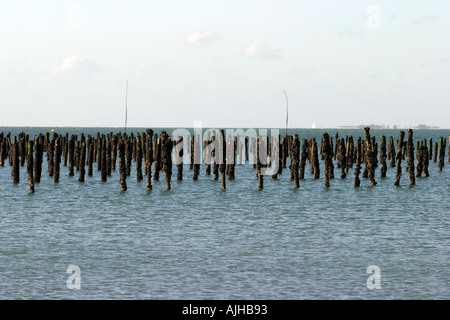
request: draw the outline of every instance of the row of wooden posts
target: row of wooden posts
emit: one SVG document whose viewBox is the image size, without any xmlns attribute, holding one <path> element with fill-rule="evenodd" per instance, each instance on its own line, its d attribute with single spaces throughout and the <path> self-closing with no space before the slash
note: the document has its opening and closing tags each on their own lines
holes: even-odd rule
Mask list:
<svg viewBox="0 0 450 320">
<path fill-rule="evenodd" d="M 432 138 L 419 141 L 414 145 L 412 128 L 407 130 L 405 139 L 405 132 L 401 131 L 397 141 L 391 135 L 388 142 L 384 135 L 379 142 L 370 133 L 370 128 L 364 128 L 364 140 L 359 136 L 355 142 L 352 136 L 340 137 L 337 132 L 334 138 L 323 132 L 319 148 L 316 138 L 300 140 L 298 134 L 282 137 L 257 136 L 253 138 L 225 137 L 224 130 L 208 132 L 202 146 L 199 135 L 188 136 L 189 143 L 187 150 L 190 155 L 189 166 L 193 173 L 193 179 L 197 180 L 200 173 L 200 163 L 205 160 L 206 168 L 206 175 L 214 174 L 214 180 L 218 180 L 220 173 L 222 189 L 226 189 L 226 177 L 230 180 L 235 180 L 235 164 L 249 163 L 249 153 L 253 154 L 252 163 L 255 169 L 259 189 L 263 188 L 264 170 L 274 166 L 273 160 L 279 162 L 271 177 L 276 180 L 283 170 L 288 167 L 296 188 L 300 187 L 300 180 L 305 177 L 306 162 L 310 163 L 310 171 L 316 180 L 320 178 L 320 159 L 324 164 L 324 187 L 330 187 L 330 179 L 334 178 L 334 159 L 342 180 L 346 177 L 350 168 L 354 168 L 354 187 L 360 187 L 360 176 L 363 164 L 362 178 L 368 178 L 372 186 L 376 186 L 375 169 L 380 165 L 380 177 L 386 177 L 387 167 L 396 167 L 395 185 L 399 185 L 402 173 L 402 161 L 406 159 L 406 171 L 409 175 L 410 184 L 414 186 L 416 177 L 429 177 L 429 161 L 438 162 L 439 172 L 443 169 L 447 139 L 443 137 L 433 144 Z M 11 134 L 0 133 L 0 168 L 7 162 L 12 168 L 13 183 L 19 183 L 19 167 L 26 165 L 30 192 L 35 192 L 35 183 L 40 183 L 42 172 L 42 164 L 45 152 L 47 161 L 48 175 L 53 178 L 55 183 L 59 183 L 61 166 L 68 167 L 68 176 L 74 176 L 78 171 L 78 181 L 84 182 L 86 174 L 93 177 L 94 164 L 100 173 L 101 181 L 106 181 L 116 169 L 117 157 L 121 189 L 127 190 L 127 179 L 131 174 L 132 161 L 135 162 L 137 181 L 147 178 L 147 190 L 152 190 L 152 180 L 160 180 L 160 171 L 164 172 L 167 189 L 171 190 L 172 159 L 175 155 L 177 172 L 177 180 L 183 180 L 183 158 L 184 154 L 183 137 L 172 138 L 164 129 L 159 135 L 148 128 L 145 132 L 127 135 L 127 133 L 87 135 L 63 135 L 46 133 L 35 135 L 32 139 L 22 131 L 11 140 Z M 450 162 L 450 142 L 447 160 Z M 201 160 L 201 145 L 204 156 Z M 286 165 L 289 157 L 290 164 Z"/>
</svg>

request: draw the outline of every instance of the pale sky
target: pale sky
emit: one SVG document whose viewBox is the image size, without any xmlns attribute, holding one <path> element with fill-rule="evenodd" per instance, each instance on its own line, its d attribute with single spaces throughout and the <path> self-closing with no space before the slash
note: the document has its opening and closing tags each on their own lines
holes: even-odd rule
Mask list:
<svg viewBox="0 0 450 320">
<path fill-rule="evenodd" d="M 115 1 L 46 1 L 0 0 L 0 126 L 123 126 L 125 115 L 125 87 L 128 79 L 128 127 L 193 127 L 195 121 L 202 121 L 204 127 L 231 127 L 284 128 L 286 106 L 283 89 L 287 92 L 289 100 L 289 127 L 310 127 L 313 122 L 322 127 L 333 127 L 337 125 L 382 124 L 407 126 L 421 123 L 450 128 L 450 0 L 366 1 L 362 0 L 322 1 L 253 0 Z"/>
</svg>

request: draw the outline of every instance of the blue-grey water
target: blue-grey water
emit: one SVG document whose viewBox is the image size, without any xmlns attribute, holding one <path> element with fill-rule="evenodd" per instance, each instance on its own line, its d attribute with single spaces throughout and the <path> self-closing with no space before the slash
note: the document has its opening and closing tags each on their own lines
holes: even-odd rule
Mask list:
<svg viewBox="0 0 450 320">
<path fill-rule="evenodd" d="M 68 177 L 68 168 L 61 165 L 60 183 L 55 184 L 47 174 L 44 154 L 43 174 L 34 194 L 30 194 L 25 167 L 21 167 L 21 182 L 13 185 L 9 163 L 0 168 L 0 299 L 450 299 L 450 164 L 446 153 L 444 170 L 438 173 L 437 163 L 430 162 L 430 178 L 416 178 L 416 186 L 410 186 L 405 162 L 400 186 L 394 186 L 395 168 L 388 167 L 387 178 L 381 179 L 378 167 L 376 173 L 377 186 L 371 188 L 369 180 L 361 178 L 361 188 L 353 188 L 353 168 L 344 179 L 340 179 L 340 169 L 335 168 L 335 179 L 330 180 L 331 188 L 324 188 L 322 166 L 320 179 L 313 179 L 307 163 L 305 178 L 296 190 L 286 168 L 276 181 L 266 176 L 263 190 L 259 190 L 253 165 L 236 165 L 236 180 L 227 182 L 227 189 L 222 191 L 220 182 L 205 174 L 205 166 L 201 165 L 199 181 L 192 181 L 192 170 L 185 164 L 183 182 L 176 181 L 176 168 L 173 169 L 172 190 L 166 191 L 163 173 L 161 181 L 153 181 L 153 192 L 146 192 L 146 181 L 137 182 L 134 163 L 126 192 L 121 192 L 118 173 L 113 171 L 107 182 L 101 182 L 98 170 L 83 183 L 78 182 L 78 176 Z M 81 271 L 80 289 L 67 289 L 68 265 L 77 265 Z M 75 133 L 118 132 L 118 128 L 54 128 L 59 134 Z M 337 129 L 291 129 L 289 133 L 298 133 L 301 138 L 315 137 L 319 139 L 325 130 L 333 137 Z M 414 130 L 414 139 L 448 137 L 450 130 Z M 367 268 L 373 264 L 380 268 L 380 289 L 369 289 Z M 0 131 L 16 134 L 21 130 L 32 135 L 52 128 L 4 128 Z M 381 135 L 398 137 L 399 130 L 370 130 L 379 142 Z M 338 130 L 340 135 L 364 136 L 363 130 Z M 134 133 L 146 128 L 130 128 Z"/>
</svg>

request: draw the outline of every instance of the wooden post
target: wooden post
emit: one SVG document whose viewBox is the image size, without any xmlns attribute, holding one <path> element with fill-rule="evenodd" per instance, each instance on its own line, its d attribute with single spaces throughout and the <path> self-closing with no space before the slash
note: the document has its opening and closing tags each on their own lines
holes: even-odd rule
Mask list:
<svg viewBox="0 0 450 320">
<path fill-rule="evenodd" d="M 336 141 L 337 147 L 337 167 L 342 169 L 341 170 L 341 174 L 340 178 L 345 180 L 346 176 L 347 168 L 346 149 L 344 138 L 340 138 Z M 333 164 L 331 163 L 330 167 Z"/>
<path fill-rule="evenodd" d="M 367 175 L 370 181 L 372 186 L 374 186 L 378 183 L 375 180 L 376 155 L 376 152 L 374 142 L 371 138 L 370 135 L 370 129 L 371 128 L 368 127 L 364 128 L 365 134 L 365 142 L 364 146 L 365 152 L 365 172 L 367 169 Z"/>
<path fill-rule="evenodd" d="M 62 152 L 61 145 L 61 141 L 60 137 L 55 134 L 55 136 L 53 140 L 52 139 L 52 143 L 54 143 L 54 167 L 53 165 L 54 172 L 53 174 L 55 183 L 59 183 L 60 172 L 61 152 Z"/>
<path fill-rule="evenodd" d="M 183 158 L 184 154 L 183 141 L 183 137 L 178 137 L 178 139 L 175 144 L 175 149 L 176 159 L 178 159 L 179 163 L 176 163 L 177 169 L 177 180 L 180 181 L 183 179 Z"/>
<path fill-rule="evenodd" d="M 88 134 L 87 145 L 87 158 L 88 170 L 87 175 L 89 176 L 93 176 L 93 165 L 94 161 L 95 145 L 94 138 L 89 135 Z"/>
<path fill-rule="evenodd" d="M 386 151 L 387 153 L 386 144 L 386 137 L 384 136 L 381 137 L 380 148 L 380 161 L 381 165 L 380 174 L 381 178 L 385 178 L 386 176 L 387 169 L 386 158 Z"/>
<path fill-rule="evenodd" d="M 258 187 L 259 189 L 263 189 L 263 176 L 261 173 L 261 165 L 262 167 L 260 156 L 261 141 L 261 137 L 259 136 L 257 136 L 256 141 L 256 167 L 257 171 Z"/>
<path fill-rule="evenodd" d="M 12 170 L 13 182 L 15 183 L 19 183 L 20 181 L 20 170 L 19 165 L 20 167 L 19 152 L 19 144 L 17 141 L 16 136 L 14 136 L 14 142 L 12 152 L 12 157 L 13 161 Z"/>
<path fill-rule="evenodd" d="M 313 169 L 315 179 L 319 179 L 320 178 L 320 174 L 319 159 L 317 142 L 316 142 L 315 138 L 312 138 L 312 161 L 311 161 Z"/>
<path fill-rule="evenodd" d="M 34 141 L 26 141 L 26 154 L 27 166 L 28 180 L 30 192 L 33 193 L 35 192 L 34 181 L 34 176 L 33 172 L 34 164 L 33 153 Z"/>
<path fill-rule="evenodd" d="M 328 188 L 329 187 L 330 187 L 329 179 L 330 175 L 330 168 L 331 170 L 330 163 L 332 162 L 331 151 L 331 147 L 329 141 L 330 141 L 328 133 L 324 132 L 322 136 L 322 142 L 321 146 L 323 159 L 324 163 L 324 186 Z"/>
<path fill-rule="evenodd" d="M 155 132 L 154 141 L 154 150 L 155 154 L 154 158 L 155 166 L 154 170 L 153 180 L 158 181 L 159 181 L 159 175 L 161 168 L 161 140 Z"/>
<path fill-rule="evenodd" d="M 42 170 L 43 152 L 43 140 L 44 136 L 40 133 L 39 136 L 35 136 L 34 141 L 35 161 L 34 160 L 35 169 L 34 167 L 35 175 L 35 183 L 39 183 L 40 181 L 41 174 Z"/>
<path fill-rule="evenodd" d="M 200 173 L 200 162 L 201 156 L 200 158 L 201 151 L 200 149 L 201 147 L 199 134 L 195 134 L 195 131 L 192 137 L 193 141 L 192 148 L 192 152 L 191 154 L 193 155 L 191 159 L 192 159 L 193 167 L 193 180 L 198 180 L 198 177 Z"/>
<path fill-rule="evenodd" d="M 299 173 L 299 179 L 304 179 L 304 177 L 306 162 L 309 156 L 308 153 L 309 148 L 307 139 L 302 139 L 301 154 L 300 158 Z"/>
<path fill-rule="evenodd" d="M 80 182 L 84 182 L 85 180 L 85 172 L 86 156 L 87 146 L 86 148 L 86 143 L 84 135 L 81 136 L 80 147 L 79 167 L 79 177 L 78 181 Z M 88 136 L 88 141 L 90 141 L 90 136 Z"/>
<path fill-rule="evenodd" d="M 426 139 L 423 139 L 421 147 L 422 147 L 422 160 L 423 166 L 422 170 L 424 175 L 424 177 L 429 177 L 429 172 L 428 168 L 429 164 L 429 158 L 427 144 Z"/>
<path fill-rule="evenodd" d="M 396 152 L 394 143 L 393 138 L 394 137 L 390 136 L 389 145 L 389 160 L 391 160 L 390 165 L 390 167 L 395 167 L 396 165 Z"/>
<path fill-rule="evenodd" d="M 219 154 L 220 160 L 221 160 L 219 164 L 218 169 L 221 175 L 222 187 L 223 190 L 227 189 L 226 188 L 226 171 L 225 173 L 226 167 L 226 140 L 225 133 L 223 129 L 219 129 L 220 133 L 218 141 L 219 143 Z"/>
<path fill-rule="evenodd" d="M 131 174 L 132 159 L 133 153 L 133 137 L 132 132 L 130 136 L 131 137 L 127 137 L 125 133 L 126 140 L 125 138 L 126 145 L 125 143 L 126 149 L 126 170 L 127 176 L 130 176 Z"/>
<path fill-rule="evenodd" d="M 407 154 L 407 172 L 409 173 L 410 185 L 415 185 L 415 174 L 414 153 L 413 131 L 412 129 L 407 129 L 407 148 L 406 146 Z"/>
<path fill-rule="evenodd" d="M 445 148 L 445 142 L 446 140 L 442 137 L 440 137 L 439 140 L 439 159 L 438 166 L 439 172 L 441 172 L 444 166 Z"/>
<path fill-rule="evenodd" d="M 298 134 L 294 134 L 293 138 L 292 139 L 291 146 L 290 148 L 292 157 L 291 162 L 291 164 L 293 172 L 295 185 L 295 189 L 300 187 L 299 180 L 300 152 L 300 142 Z"/>
<path fill-rule="evenodd" d="M 120 180 L 121 188 L 122 192 L 127 190 L 126 177 L 127 179 L 126 170 L 125 147 L 124 139 L 120 138 L 118 143 L 119 159 L 119 168 Z"/>
<path fill-rule="evenodd" d="M 145 170 L 147 177 L 147 191 L 151 191 L 152 190 L 151 177 L 152 177 L 151 170 L 151 166 L 153 162 L 153 144 L 152 140 L 153 134 L 153 130 L 147 128 L 146 133 L 146 146 L 145 150 L 146 154 L 146 160 L 145 164 L 146 168 Z"/>
<path fill-rule="evenodd" d="M 75 138 L 72 134 L 68 143 L 68 150 L 69 162 L 68 164 L 69 176 L 74 176 L 74 167 L 75 159 L 74 155 L 75 149 Z"/>
<path fill-rule="evenodd" d="M 139 181 L 143 180 L 142 167 L 142 159 L 143 155 L 142 148 L 142 144 L 141 137 L 140 133 L 137 133 L 136 140 L 136 152 L 135 150 L 136 158 L 136 165 L 137 181 Z"/>
<path fill-rule="evenodd" d="M 434 157 L 433 162 L 437 163 L 435 162 L 437 162 L 438 150 L 438 142 L 435 142 L 434 145 Z"/>
<path fill-rule="evenodd" d="M 211 173 L 211 165 L 210 160 L 211 162 L 211 156 L 210 152 L 205 152 L 204 155 L 204 159 L 206 166 L 206 175 L 210 175 Z M 211 132 L 207 130 L 206 139 L 203 143 L 203 148 L 205 151 L 207 147 L 211 142 Z"/>
<path fill-rule="evenodd" d="M 400 181 L 402 173 L 401 162 L 402 158 L 404 139 L 405 133 L 406 132 L 402 131 L 400 132 L 400 136 L 396 158 L 397 163 L 396 164 L 396 179 L 394 185 L 398 186 L 400 183 Z"/>
<path fill-rule="evenodd" d="M 167 190 L 171 190 L 171 182 L 172 166 L 172 162 L 171 155 L 173 147 L 173 144 L 170 137 L 168 135 L 164 129 L 160 134 L 161 148 L 161 157 L 162 169 L 165 175 Z"/>
<path fill-rule="evenodd" d="M 107 161 L 106 156 L 106 138 L 104 134 L 101 137 L 100 143 L 101 147 L 100 159 L 101 165 L 100 163 L 101 173 L 101 180 L 102 182 L 106 182 L 107 180 L 107 172 L 106 165 Z"/>
<path fill-rule="evenodd" d="M 362 153 L 361 138 L 359 137 L 357 138 L 356 151 L 355 153 L 356 157 L 355 162 L 354 181 L 354 187 L 358 187 L 360 186 L 360 182 L 359 175 L 361 171 L 361 163 Z"/>
</svg>

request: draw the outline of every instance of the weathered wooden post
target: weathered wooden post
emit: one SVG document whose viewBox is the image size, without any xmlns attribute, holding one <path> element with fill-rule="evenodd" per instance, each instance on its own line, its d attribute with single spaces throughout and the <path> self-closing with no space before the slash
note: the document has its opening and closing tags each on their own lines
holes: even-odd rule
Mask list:
<svg viewBox="0 0 450 320">
<path fill-rule="evenodd" d="M 100 143 L 101 145 L 100 158 L 101 166 L 100 164 L 101 170 L 101 180 L 102 182 L 106 182 L 107 180 L 107 171 L 106 166 L 107 162 L 106 155 L 106 138 L 104 134 L 101 137 Z"/>
<path fill-rule="evenodd" d="M 84 135 L 81 135 L 80 148 L 79 167 L 79 177 L 78 181 L 80 182 L 84 182 L 85 180 L 85 174 L 86 156 L 86 152 L 87 150 L 86 143 Z M 90 141 L 90 136 L 88 136 L 88 141 Z"/>
<path fill-rule="evenodd" d="M 427 144 L 426 139 L 423 139 L 421 146 L 422 150 L 422 162 L 423 164 L 422 171 L 424 175 L 424 177 L 429 177 L 429 172 L 428 168 L 429 164 L 429 157 Z"/>
<path fill-rule="evenodd" d="M 126 141 L 125 139 L 126 145 L 125 143 L 126 149 L 126 170 L 127 176 L 130 176 L 131 175 L 131 171 L 133 151 L 133 137 L 132 132 L 130 136 L 131 137 L 127 137 L 125 133 Z"/>
<path fill-rule="evenodd" d="M 211 162 L 211 156 L 210 152 L 205 152 L 204 155 L 204 159 L 206 166 L 206 175 L 210 175 L 211 173 L 211 165 L 210 160 Z M 203 143 L 203 148 L 205 151 L 207 147 L 211 142 L 211 132 L 208 130 L 206 134 L 206 139 Z"/>
<path fill-rule="evenodd" d="M 75 156 L 75 136 L 73 135 L 72 134 L 68 143 L 68 150 L 69 162 L 68 164 L 69 176 L 74 176 L 74 172 Z"/>
<path fill-rule="evenodd" d="M 68 132 L 66 132 L 65 136 L 62 136 L 62 148 L 63 162 L 63 166 L 66 167 L 67 165 L 68 147 Z"/>
<path fill-rule="evenodd" d="M 394 137 L 390 136 L 389 145 L 389 160 L 391 160 L 390 165 L 390 167 L 395 167 L 396 165 L 396 152 L 394 143 L 393 138 Z"/>
<path fill-rule="evenodd" d="M 34 141 L 26 141 L 26 151 L 27 169 L 29 188 L 31 193 L 35 193 L 34 180 L 34 176 L 33 172 L 34 164 L 33 153 Z"/>
<path fill-rule="evenodd" d="M 143 180 L 142 167 L 142 159 L 143 155 L 142 148 L 141 136 L 139 132 L 138 131 L 136 138 L 136 149 L 135 153 L 136 157 L 136 165 L 137 181 L 139 181 Z"/>
<path fill-rule="evenodd" d="M 295 188 L 299 188 L 300 187 L 299 180 L 300 152 L 300 142 L 298 134 L 294 134 L 293 138 L 292 139 L 291 146 L 290 148 L 292 157 L 291 162 L 294 178 Z"/>
<path fill-rule="evenodd" d="M 330 185 L 329 181 L 330 175 L 330 170 L 331 168 L 330 163 L 332 162 L 331 151 L 331 147 L 329 141 L 330 141 L 328 133 L 324 132 L 322 136 L 322 142 L 321 146 L 323 159 L 324 163 L 324 186 L 328 188 Z"/>
<path fill-rule="evenodd" d="M 154 158 L 155 166 L 154 170 L 153 180 L 158 181 L 159 181 L 159 175 L 161 168 L 161 139 L 155 132 L 154 139 Z"/>
<path fill-rule="evenodd" d="M 381 178 L 385 178 L 386 176 L 387 169 L 386 158 L 386 151 L 387 153 L 386 144 L 386 138 L 385 136 L 381 136 L 380 149 L 380 161 L 381 165 L 380 174 Z"/>
<path fill-rule="evenodd" d="M 19 144 L 17 141 L 16 136 L 14 136 L 14 142 L 12 152 L 12 160 L 13 158 L 12 166 L 12 170 L 13 182 L 15 183 L 19 183 L 20 181 L 20 170 L 19 165 L 20 167 L 19 152 Z"/>
<path fill-rule="evenodd" d="M 359 175 L 361 172 L 361 165 L 362 151 L 361 138 L 359 137 L 358 136 L 357 140 L 355 156 L 356 156 L 355 162 L 354 181 L 354 187 L 358 187 L 360 186 L 360 182 Z"/>
<path fill-rule="evenodd" d="M 315 180 L 320 178 L 319 155 L 318 154 L 318 146 L 316 141 L 315 138 L 312 138 L 312 163 L 314 175 Z"/>
<path fill-rule="evenodd" d="M 127 179 L 126 169 L 125 148 L 124 138 L 119 138 L 118 144 L 119 158 L 119 171 L 121 188 L 122 192 L 127 190 L 126 177 Z"/>
<path fill-rule="evenodd" d="M 111 176 L 112 170 L 111 164 L 112 152 L 112 138 L 111 134 L 107 134 L 106 147 L 106 172 L 107 176 Z"/>
<path fill-rule="evenodd" d="M 39 136 L 35 136 L 34 139 L 34 145 L 35 159 L 34 163 L 35 167 L 34 169 L 35 173 L 35 183 L 40 183 L 40 179 L 42 170 L 43 152 L 43 138 L 44 138 L 42 134 L 39 134 Z"/>
<path fill-rule="evenodd" d="M 441 172 L 444 166 L 445 148 L 445 142 L 446 140 L 442 137 L 440 137 L 439 140 L 439 159 L 438 166 L 439 172 Z"/>
<path fill-rule="evenodd" d="M 164 129 L 160 134 L 161 150 L 161 157 L 162 169 L 165 175 L 167 190 L 171 190 L 171 185 L 172 163 L 171 155 L 173 146 L 171 139 L 168 135 Z"/>
<path fill-rule="evenodd" d="M 200 173 L 200 161 L 201 157 L 200 156 L 201 152 L 200 147 L 200 145 L 201 147 L 199 134 L 194 133 L 192 137 L 193 141 L 191 154 L 192 154 L 193 174 L 193 180 L 198 180 L 198 177 Z"/>
<path fill-rule="evenodd" d="M 153 162 L 153 144 L 152 140 L 153 134 L 153 130 L 149 129 L 147 129 L 146 134 L 146 146 L 145 150 L 146 154 L 146 160 L 145 164 L 146 168 L 145 170 L 147 177 L 147 191 L 151 191 L 152 190 L 151 177 L 152 177 L 151 170 L 151 166 Z"/>
<path fill-rule="evenodd" d="M 95 145 L 94 138 L 89 135 L 87 141 L 87 160 L 88 170 L 87 175 L 89 176 L 93 176 L 93 165 L 94 161 Z"/>
<path fill-rule="evenodd" d="M 184 154 L 183 141 L 183 137 L 180 136 L 176 142 L 175 143 L 175 152 L 176 156 L 175 159 L 177 159 L 176 168 L 177 166 L 177 180 L 180 181 L 183 179 L 183 158 Z"/>
<path fill-rule="evenodd" d="M 219 161 L 219 165 L 218 170 L 221 174 L 222 188 L 224 191 L 226 188 L 226 140 L 225 133 L 223 129 L 218 130 L 220 133 L 218 138 L 218 144 L 219 148 L 218 148 L 220 160 Z"/>
<path fill-rule="evenodd" d="M 301 154 L 300 158 L 299 173 L 299 179 L 304 179 L 304 177 L 306 162 L 309 156 L 308 151 L 309 150 L 308 141 L 307 139 L 302 139 Z"/>
<path fill-rule="evenodd" d="M 61 147 L 61 141 L 60 137 L 55 134 L 56 135 L 52 141 L 54 141 L 54 172 L 53 174 L 55 183 L 59 183 L 60 172 L 61 152 L 62 152 Z"/>
<path fill-rule="evenodd" d="M 341 174 L 340 178 L 343 179 L 347 178 L 346 177 L 347 167 L 346 148 L 344 138 L 341 138 L 335 143 L 338 144 L 337 153 L 337 167 L 342 169 L 341 170 Z M 331 171 L 332 162 L 329 166 L 328 170 Z M 330 147 L 330 152 L 331 150 L 331 145 Z"/>
<path fill-rule="evenodd" d="M 401 163 L 402 157 L 404 140 L 405 132 L 403 131 L 400 132 L 400 137 L 398 145 L 398 151 L 396 157 L 397 162 L 396 165 L 396 179 L 394 185 L 398 186 L 400 183 L 400 181 L 402 173 Z"/>
<path fill-rule="evenodd" d="M 261 137 L 258 135 L 256 139 L 256 155 L 255 153 L 256 159 L 256 167 L 257 171 L 258 187 L 259 189 L 263 189 L 263 176 L 261 173 L 261 167 L 262 167 L 260 155 L 261 145 Z"/>
<path fill-rule="evenodd" d="M 48 169 L 48 173 L 50 177 L 53 177 L 54 173 L 54 150 L 55 144 L 54 146 L 55 141 L 55 137 L 53 137 L 53 139 L 48 141 L 47 146 L 47 155 Z"/>
<path fill-rule="evenodd" d="M 407 155 L 407 172 L 409 173 L 410 185 L 415 185 L 415 174 L 414 153 L 413 131 L 412 129 L 411 129 L 407 129 L 407 145 L 406 150 L 408 154 Z"/>
<path fill-rule="evenodd" d="M 365 134 L 364 152 L 365 156 L 365 172 L 367 169 L 367 175 L 370 181 L 371 181 L 371 185 L 374 186 L 377 184 L 375 180 L 376 155 L 375 146 L 373 139 L 371 139 L 370 134 L 370 129 L 371 128 L 368 127 L 364 128 Z"/>
</svg>

